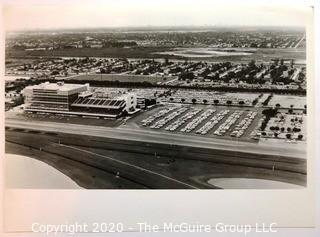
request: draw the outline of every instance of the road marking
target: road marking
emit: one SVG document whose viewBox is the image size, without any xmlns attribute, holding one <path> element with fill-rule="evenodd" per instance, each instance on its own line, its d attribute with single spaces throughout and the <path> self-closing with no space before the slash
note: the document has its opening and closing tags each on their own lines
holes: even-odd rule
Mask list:
<svg viewBox="0 0 320 237">
<path fill-rule="evenodd" d="M 266 143 L 253 144 L 246 142 L 242 142 L 227 140 L 220 141 L 216 139 L 202 137 L 190 135 L 170 134 L 170 135 L 163 133 L 159 133 L 152 131 L 140 131 L 136 129 L 120 128 L 113 128 L 98 126 L 93 126 L 53 122 L 40 122 L 42 123 L 20 121 L 14 120 L 9 120 L 4 124 L 8 127 L 28 129 L 34 129 L 47 132 L 50 131 L 67 133 L 72 134 L 105 137 L 109 138 L 133 140 L 144 142 L 154 142 L 164 144 L 170 144 L 191 146 L 195 147 L 212 148 L 219 150 L 224 150 L 274 155 L 280 155 L 306 159 L 306 154 L 304 146 L 290 146 L 290 148 L 281 144 L 274 143 L 270 144 Z"/>
<path fill-rule="evenodd" d="M 304 40 L 305 36 L 305 34 L 296 45 L 294 48 L 298 48 L 298 47 L 303 40 Z"/>
<path fill-rule="evenodd" d="M 127 162 L 122 161 L 112 158 L 108 156 L 103 155 L 93 152 L 89 151 L 79 148 L 63 144 L 58 144 L 58 145 L 66 147 L 83 152 L 90 154 L 91 154 L 105 158 L 106 158 L 115 162 L 119 162 L 118 163 L 133 167 L 142 171 L 146 171 L 145 172 L 160 176 L 161 177 L 168 179 L 187 186 L 194 189 L 200 189 L 196 187 L 187 183 L 183 182 L 165 175 L 159 173 L 143 168 L 139 166 L 134 165 Z"/>
</svg>

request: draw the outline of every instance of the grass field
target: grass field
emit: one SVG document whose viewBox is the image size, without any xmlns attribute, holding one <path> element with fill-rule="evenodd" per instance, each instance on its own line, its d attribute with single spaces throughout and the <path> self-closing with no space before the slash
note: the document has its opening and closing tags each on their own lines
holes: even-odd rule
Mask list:
<svg viewBox="0 0 320 237">
<path fill-rule="evenodd" d="M 299 96 L 281 95 L 274 95 L 270 101 L 268 105 L 273 107 L 277 104 L 280 104 L 281 108 L 290 108 L 291 104 L 293 107 L 294 108 L 299 109 L 303 109 L 304 107 L 307 103 L 307 98 L 304 96 Z"/>
<path fill-rule="evenodd" d="M 70 49 L 43 51 L 35 51 L 11 50 L 6 52 L 6 58 L 43 57 L 103 57 L 126 58 L 162 58 L 166 57 L 172 59 L 185 59 L 180 55 L 174 55 L 174 49 L 161 47 L 138 47 L 134 48 L 110 48 L 94 49 L 90 48 L 76 49 Z M 219 56 L 203 58 L 199 54 L 199 58 L 195 57 L 190 58 L 193 60 L 203 60 L 211 62 L 219 62 L 223 61 L 238 62 L 245 62 L 253 60 L 260 62 L 267 62 L 275 58 L 295 59 L 298 62 L 304 62 L 306 58 L 306 52 L 304 48 L 300 48 L 296 49 L 256 49 L 255 52 L 249 55 L 239 55 Z M 168 53 L 166 55 L 162 54 L 166 52 Z"/>
<path fill-rule="evenodd" d="M 62 49 L 42 51 L 33 51 L 15 50 L 11 50 L 6 52 L 6 57 L 10 58 L 11 57 L 24 57 L 33 56 L 56 57 L 104 57 L 127 58 L 157 58 L 153 53 L 160 52 L 168 50 L 168 48 L 148 47 L 137 47 L 135 48 L 103 48 L 99 49 L 95 48 L 69 49 Z M 161 56 L 162 58 L 165 56 Z"/>
</svg>

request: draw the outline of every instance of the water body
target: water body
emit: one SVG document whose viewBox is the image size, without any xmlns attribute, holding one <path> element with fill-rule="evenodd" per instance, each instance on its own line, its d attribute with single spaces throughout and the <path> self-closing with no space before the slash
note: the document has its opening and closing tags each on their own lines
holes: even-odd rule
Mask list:
<svg viewBox="0 0 320 237">
<path fill-rule="evenodd" d="M 300 189 L 305 187 L 303 186 L 298 185 L 277 181 L 260 179 L 248 178 L 213 178 L 208 181 L 209 184 L 225 189 Z"/>
<path fill-rule="evenodd" d="M 41 161 L 31 158 L 19 155 L 11 154 L 5 154 L 5 186 L 8 188 L 33 189 L 83 189 L 78 185 L 70 178 L 54 168 Z"/>
</svg>

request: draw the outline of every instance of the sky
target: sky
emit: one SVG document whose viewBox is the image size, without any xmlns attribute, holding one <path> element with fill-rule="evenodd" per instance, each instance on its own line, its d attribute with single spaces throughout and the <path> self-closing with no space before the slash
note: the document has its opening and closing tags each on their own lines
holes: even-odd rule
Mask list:
<svg viewBox="0 0 320 237">
<path fill-rule="evenodd" d="M 293 0 L 290 1 L 282 0 L 281 5 L 276 1 L 270 0 L 266 1 L 262 0 L 255 1 L 251 0 L 242 1 L 228 0 L 219 1 L 211 0 L 102 0 L 92 0 L 88 1 L 82 0 L 74 1 L 76 0 L 23 0 L 4 0 L 3 12 L 4 20 L 4 24 L 7 31 L 24 30 L 51 29 L 76 28 L 113 27 L 148 26 L 297 26 L 301 27 L 305 26 L 312 13 L 312 8 Z"/>
</svg>

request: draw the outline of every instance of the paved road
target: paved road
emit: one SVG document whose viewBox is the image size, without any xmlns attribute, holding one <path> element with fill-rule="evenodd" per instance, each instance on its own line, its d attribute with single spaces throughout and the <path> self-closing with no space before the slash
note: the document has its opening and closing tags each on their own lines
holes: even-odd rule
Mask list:
<svg viewBox="0 0 320 237">
<path fill-rule="evenodd" d="M 127 162 L 112 158 L 112 157 L 107 156 L 96 153 L 75 147 L 67 145 L 61 144 L 59 145 L 62 146 L 67 147 L 71 149 L 72 149 L 97 156 L 103 157 L 103 158 L 111 160 L 111 161 L 119 163 L 126 166 L 134 168 L 138 170 L 143 171 L 152 175 L 155 175 L 175 182 L 186 186 L 187 187 L 194 189 L 200 189 L 197 187 L 184 182 L 168 176 L 162 174 L 151 170 L 147 169 L 141 167 Z M 121 173 L 120 174 L 121 176 Z"/>
<path fill-rule="evenodd" d="M 296 45 L 295 48 L 298 48 L 301 42 L 304 40 L 305 36 L 305 34 Z"/>
<path fill-rule="evenodd" d="M 277 155 L 301 158 L 306 158 L 305 147 L 291 144 L 285 145 L 281 142 L 281 143 L 264 144 L 264 143 L 255 144 L 251 143 L 225 140 L 191 135 L 185 135 L 154 131 L 149 131 L 140 129 L 119 127 L 120 128 L 114 128 L 98 126 L 94 126 L 49 122 L 23 121 L 19 120 L 7 119 L 5 125 L 8 127 L 28 129 L 39 130 L 49 132 L 62 132 L 71 134 L 86 135 L 104 137 L 131 140 L 145 142 L 150 142 L 198 147 L 245 152 L 261 154 Z"/>
</svg>

